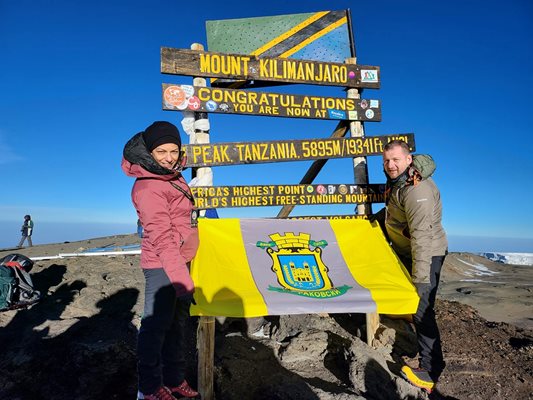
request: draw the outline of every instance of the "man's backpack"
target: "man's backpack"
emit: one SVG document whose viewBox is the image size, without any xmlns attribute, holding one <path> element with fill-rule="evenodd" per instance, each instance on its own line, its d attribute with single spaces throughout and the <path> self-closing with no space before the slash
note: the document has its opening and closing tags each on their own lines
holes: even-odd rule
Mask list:
<svg viewBox="0 0 533 400">
<path fill-rule="evenodd" d="M 430 155 L 422 154 L 414 154 L 413 157 L 412 166 L 420 175 L 422 179 L 426 179 L 432 176 L 436 168 L 435 163 L 433 159 Z"/>
<path fill-rule="evenodd" d="M 26 307 L 39 301 L 41 297 L 40 292 L 34 289 L 32 281 L 29 272 L 33 266 L 32 260 L 20 254 L 10 254 L 0 259 L 0 311 L 4 311 L 9 310 Z"/>
</svg>

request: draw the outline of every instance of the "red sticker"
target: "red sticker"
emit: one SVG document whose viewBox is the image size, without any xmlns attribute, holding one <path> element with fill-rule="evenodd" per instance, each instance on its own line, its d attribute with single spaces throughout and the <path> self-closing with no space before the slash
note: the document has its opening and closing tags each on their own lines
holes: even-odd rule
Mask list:
<svg viewBox="0 0 533 400">
<path fill-rule="evenodd" d="M 186 93 L 181 87 L 177 86 L 170 86 L 165 89 L 164 94 L 164 101 L 169 105 L 177 108 L 183 105 L 186 101 Z"/>
<path fill-rule="evenodd" d="M 188 100 L 189 105 L 188 108 L 194 110 L 198 110 L 200 107 L 201 103 L 198 97 L 194 96 L 192 98 L 191 96 Z"/>
<path fill-rule="evenodd" d="M 318 185 L 316 189 L 318 194 L 323 195 L 327 193 L 327 192 L 326 188 L 322 185 Z"/>
</svg>

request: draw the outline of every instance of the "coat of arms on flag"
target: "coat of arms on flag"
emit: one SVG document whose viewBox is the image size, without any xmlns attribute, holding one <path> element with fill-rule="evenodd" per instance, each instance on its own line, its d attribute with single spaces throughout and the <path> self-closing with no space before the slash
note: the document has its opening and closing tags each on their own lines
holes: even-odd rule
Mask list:
<svg viewBox="0 0 533 400">
<path fill-rule="evenodd" d="M 338 288 L 334 287 L 328 275 L 328 268 L 324 263 L 321 256 L 323 249 L 328 245 L 326 240 L 316 241 L 310 240 L 311 235 L 307 233 L 296 234 L 289 232 L 284 235 L 277 233 L 269 235 L 271 241 L 267 242 L 257 241 L 256 247 L 265 248 L 272 260 L 273 264 L 271 269 L 276 275 L 278 283 L 283 287 L 281 288 L 269 285 L 268 290 L 287 293 L 314 298 L 329 298 L 339 296 L 345 293 L 350 287 L 346 285 Z"/>
</svg>

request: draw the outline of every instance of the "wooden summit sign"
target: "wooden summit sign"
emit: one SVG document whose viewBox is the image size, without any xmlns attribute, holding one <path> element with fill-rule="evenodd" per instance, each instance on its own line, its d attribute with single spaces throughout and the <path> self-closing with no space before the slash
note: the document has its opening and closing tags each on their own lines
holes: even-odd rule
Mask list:
<svg viewBox="0 0 533 400">
<path fill-rule="evenodd" d="M 339 204 L 355 204 L 377 202 L 385 202 L 385 184 L 367 184 L 363 185 L 349 184 L 328 184 L 310 185 L 300 184 L 298 185 L 265 185 L 243 186 L 214 186 L 190 187 L 195 200 L 196 206 L 201 209 L 210 208 L 246 207 L 263 206 L 306 205 Z"/>
<path fill-rule="evenodd" d="M 163 96 L 163 110 L 187 110 L 197 112 L 222 113 L 285 117 L 309 118 L 314 119 L 329 119 L 359 121 L 381 121 L 381 108 L 379 100 L 373 100 L 288 94 L 280 93 L 262 92 L 182 85 L 162 84 Z"/>
<path fill-rule="evenodd" d="M 250 38 L 259 25 L 242 20 L 231 28 L 213 29 L 221 34 L 215 42 L 226 46 L 229 54 L 206 52 L 201 44 L 193 44 L 194 50 L 161 48 L 161 73 L 238 80 L 265 82 L 293 83 L 344 87 L 348 89 L 347 98 L 341 98 L 235 91 L 205 87 L 205 79 L 194 79 L 197 86 L 163 85 L 163 109 L 196 111 L 195 122 L 207 119 L 207 112 L 215 112 L 269 116 L 341 120 L 332 135 L 337 138 L 346 134 L 349 128 L 353 139 L 340 141 L 328 140 L 279 141 L 275 143 L 239 143 L 210 145 L 209 133 L 200 129 L 194 140 L 203 145 L 191 144 L 186 150 L 191 160 L 189 166 L 196 165 L 199 178 L 206 178 L 206 186 L 191 188 L 197 208 L 251 207 L 256 206 L 283 206 L 278 216 L 287 216 L 295 205 L 354 204 L 365 204 L 385 201 L 385 184 L 369 185 L 364 155 L 376 154 L 383 145 L 383 139 L 364 138 L 363 123 L 343 121 L 381 121 L 380 101 L 360 99 L 358 88 L 380 88 L 380 71 L 378 67 L 356 65 L 354 58 L 341 57 L 345 62 L 308 61 L 310 57 L 285 58 L 310 48 L 323 50 L 333 48 L 331 39 L 337 38 L 339 29 L 346 25 L 351 56 L 355 57 L 349 12 L 327 12 L 302 16 L 282 16 L 273 23 L 263 23 L 265 33 L 258 44 Z M 213 186 L 208 165 L 228 165 L 232 164 L 307 159 L 317 159 L 298 185 Z M 202 316 L 199 321 L 198 334 L 198 386 L 203 399 L 210 400 L 214 399 L 213 380 L 214 350 L 214 317 Z M 355 184 L 311 184 L 327 158 L 354 156 Z M 371 345 L 379 323 L 379 314 L 367 313 L 367 343 Z M 233 50 L 227 36 L 230 31 L 237 32 L 236 38 L 237 50 Z M 358 206 L 358 213 L 368 213 L 366 206 Z M 341 43 L 339 50 L 347 49 Z M 406 141 L 414 142 L 412 135 Z M 251 46 L 243 51 L 242 45 Z"/>
<path fill-rule="evenodd" d="M 356 157 L 382 154 L 384 145 L 393 140 L 402 140 L 409 144 L 411 151 L 415 151 L 414 134 L 410 133 L 371 137 L 337 138 L 295 140 L 284 140 L 260 142 L 234 142 L 187 145 L 183 146 L 187 159 L 186 167 L 207 167 L 229 165 L 252 164 L 288 161 L 299 161 L 338 158 Z"/>
<path fill-rule="evenodd" d="M 261 58 L 251 55 L 227 54 L 193 50 L 161 47 L 161 73 L 184 75 L 199 77 L 208 77 L 293 83 L 349 87 L 360 88 L 380 88 L 380 69 L 376 66 L 372 66 L 303 60 L 288 58 Z"/>
</svg>

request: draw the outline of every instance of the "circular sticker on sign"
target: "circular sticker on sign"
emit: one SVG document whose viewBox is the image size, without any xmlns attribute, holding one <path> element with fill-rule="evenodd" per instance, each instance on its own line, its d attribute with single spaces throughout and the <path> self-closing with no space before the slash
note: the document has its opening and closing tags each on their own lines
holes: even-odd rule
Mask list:
<svg viewBox="0 0 533 400">
<path fill-rule="evenodd" d="M 323 195 L 327 193 L 327 189 L 322 185 L 318 185 L 317 188 L 317 193 L 321 195 Z"/>
<path fill-rule="evenodd" d="M 172 85 L 174 86 L 169 86 L 165 89 L 164 94 L 164 100 L 167 105 L 180 109 L 182 109 L 186 108 L 187 105 L 186 92 L 179 86 Z M 183 105 L 185 105 L 185 108 L 179 108 L 183 106 Z"/>
<path fill-rule="evenodd" d="M 348 74 L 349 79 L 355 79 L 355 75 L 356 76 L 354 71 L 350 71 Z"/>
<path fill-rule="evenodd" d="M 186 95 L 187 98 L 193 96 L 195 91 L 193 86 L 189 85 L 181 85 L 181 88 L 185 91 Z"/>
<path fill-rule="evenodd" d="M 369 109 L 365 111 L 365 115 L 368 119 L 372 119 L 374 116 L 374 111 L 371 109 Z"/>
<path fill-rule="evenodd" d="M 314 189 L 312 185 L 308 185 L 306 188 L 307 192 L 309 193 L 313 193 Z"/>
<path fill-rule="evenodd" d="M 346 185 L 342 184 L 341 184 L 338 189 L 340 194 L 344 195 L 348 193 L 348 189 Z"/>
<path fill-rule="evenodd" d="M 368 108 L 368 103 L 366 99 L 362 99 L 364 100 L 361 100 L 360 105 L 362 109 L 364 109 Z"/>
<path fill-rule="evenodd" d="M 218 106 L 216 102 L 212 100 L 210 100 L 206 102 L 206 110 L 212 112 L 216 110 Z"/>
<path fill-rule="evenodd" d="M 188 99 L 188 108 L 194 110 L 198 110 L 200 107 L 201 103 L 197 96 L 193 96 Z"/>
</svg>

